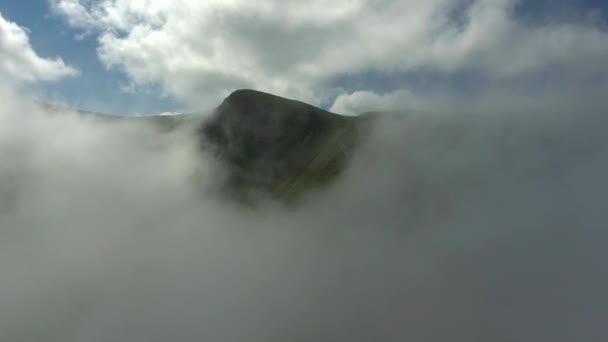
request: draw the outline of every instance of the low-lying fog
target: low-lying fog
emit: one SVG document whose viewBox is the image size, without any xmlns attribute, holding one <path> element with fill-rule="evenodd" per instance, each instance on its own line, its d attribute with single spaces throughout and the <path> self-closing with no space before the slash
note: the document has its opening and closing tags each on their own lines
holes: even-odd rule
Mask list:
<svg viewBox="0 0 608 342">
<path fill-rule="evenodd" d="M 165 135 L 153 126 L 131 121 L 105 121 L 71 113 L 53 114 L 4 93 L 0 113 L 0 341 L 88 342 L 103 341 L 467 341 L 605 341 L 608 336 L 607 200 L 608 128 L 605 106 L 577 107 L 551 103 L 524 110 L 514 106 L 493 111 L 414 113 L 379 121 L 371 140 L 361 147 L 341 179 L 326 191 L 309 194 L 298 207 L 286 207 L 270 203 L 253 210 L 220 199 L 208 189 L 218 182 L 212 163 L 199 153 L 191 125 Z"/>
</svg>

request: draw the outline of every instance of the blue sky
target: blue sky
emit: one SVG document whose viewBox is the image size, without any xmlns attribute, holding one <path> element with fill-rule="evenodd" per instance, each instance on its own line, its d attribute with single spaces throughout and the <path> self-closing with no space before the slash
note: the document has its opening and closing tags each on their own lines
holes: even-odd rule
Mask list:
<svg viewBox="0 0 608 342">
<path fill-rule="evenodd" d="M 5 18 L 27 28 L 31 44 L 37 53 L 43 57 L 51 58 L 59 56 L 69 65 L 73 66 L 80 71 L 80 77 L 68 78 L 52 83 L 42 83 L 36 86 L 31 90 L 38 99 L 50 102 L 61 102 L 75 107 L 112 114 L 139 113 L 156 113 L 180 110 L 180 105 L 167 96 L 162 96 L 159 90 L 152 87 L 146 92 L 126 93 L 120 90 L 120 86 L 127 83 L 127 78 L 124 74 L 117 70 L 104 67 L 97 56 L 97 38 L 94 34 L 86 35 L 80 35 L 80 31 L 69 27 L 62 18 L 51 14 L 47 0 L 29 0 L 25 1 L 4 0 L 0 2 L 0 11 Z"/>
<path fill-rule="evenodd" d="M 464 61 L 453 67 L 449 61 L 428 62 L 433 56 L 404 62 L 388 47 L 386 51 L 393 56 L 384 60 L 372 53 L 344 67 L 328 58 L 325 76 L 299 71 L 305 69 L 318 67 L 301 61 L 284 60 L 248 45 L 246 40 L 272 50 L 274 42 L 252 32 L 251 27 L 269 27 L 271 33 L 278 20 L 272 16 L 253 19 L 248 32 L 236 31 L 229 34 L 210 32 L 194 45 L 188 37 L 176 36 L 175 40 L 184 46 L 193 45 L 187 52 L 190 59 L 201 51 L 212 51 L 207 47 L 198 47 L 199 43 L 218 38 L 229 42 L 238 34 L 245 38 L 225 50 L 228 59 L 236 54 L 251 55 L 239 61 L 241 70 L 233 66 L 219 65 L 213 68 L 213 59 L 202 64 L 211 65 L 200 70 L 188 65 L 182 69 L 165 53 L 143 61 L 133 56 L 150 46 L 143 45 L 130 52 L 111 48 L 119 44 L 141 43 L 125 39 L 134 28 L 146 27 L 151 34 L 163 31 L 145 20 L 153 21 L 157 13 L 130 8 L 125 11 L 124 18 L 132 18 L 133 12 L 144 21 L 125 27 L 106 25 L 108 18 L 96 17 L 85 2 L 72 0 L 53 0 L 56 4 L 69 3 L 81 3 L 91 17 L 89 23 L 78 23 L 78 14 L 65 9 L 52 11 L 49 0 L 14 1 L 1 0 L 0 10 L 4 19 L 26 28 L 32 49 L 42 58 L 60 57 L 66 64 L 78 70 L 79 76 L 66 78 L 53 82 L 42 82 L 27 85 L 29 94 L 45 101 L 62 103 L 75 107 L 114 114 L 137 113 L 155 113 L 193 109 L 201 104 L 197 100 L 213 103 L 231 89 L 246 85 L 330 107 L 337 96 L 358 91 L 366 91 L 381 95 L 397 91 L 405 87 L 414 92 L 433 92 L 451 90 L 457 95 L 474 93 L 491 83 L 520 84 L 523 74 L 532 83 L 544 80 L 547 68 L 563 68 L 562 63 L 577 64 L 571 61 L 557 61 L 525 70 L 514 76 L 502 77 L 498 82 L 490 69 L 497 67 L 484 59 L 471 66 Z M 535 0 L 521 1 L 505 17 L 525 29 L 537 26 L 555 28 L 556 32 L 570 24 L 587 25 L 600 33 L 606 33 L 607 1 L 587 0 L 575 1 Z M 293 41 L 299 46 L 298 38 L 313 45 L 315 49 L 328 47 L 336 41 L 318 42 L 325 31 L 332 33 L 336 29 L 325 22 L 301 28 L 293 36 Z M 466 15 L 472 23 L 477 12 L 471 10 L 473 4 L 491 0 L 461 1 L 461 6 L 454 6 L 452 15 L 466 23 Z M 465 57 L 458 55 L 453 59 L 490 55 L 482 45 L 479 51 L 467 51 Z M 103 44 L 98 38 L 108 32 L 116 45 Z M 290 55 L 290 47 L 280 46 L 273 54 Z M 98 49 L 105 47 L 110 52 L 104 61 L 100 60 Z M 168 5 L 161 8 L 169 19 L 175 8 Z M 171 71 L 155 68 L 164 62 L 163 58 L 167 59 L 166 65 L 173 65 Z M 135 91 L 126 92 L 121 88 L 129 84 L 136 84 Z M 292 36 L 279 33 L 275 40 L 285 39 L 288 43 Z M 303 78 L 307 80 L 302 86 L 289 84 L 292 79 L 298 82 Z M 113 10 L 123 10 L 116 1 L 110 1 Z M 363 14 L 353 14 L 352 20 L 367 19 Z M 387 25 L 400 17 L 390 17 L 385 13 Z M 249 64 L 260 69 L 259 74 L 252 73 Z M 365 37 L 352 36 L 352 40 L 361 40 L 363 45 Z M 585 46 L 594 51 L 594 41 Z M 225 31 L 242 24 L 237 21 Z M 394 66 L 377 66 L 380 62 L 389 65 L 394 62 Z M 487 69 L 477 68 L 484 63 L 488 64 Z M 199 79 L 183 81 L 178 77 Z M 365 49 L 353 53 L 366 54 Z M 175 70 L 175 78 L 167 75 Z M 197 22 L 192 19 L 193 31 Z M 151 47 L 152 53 L 160 53 Z M 510 59 L 521 58 L 519 54 Z M 199 8 L 193 5 L 193 12 Z M 509 2 L 498 0 L 494 3 Z M 370 44 L 378 43 L 370 39 Z"/>
</svg>

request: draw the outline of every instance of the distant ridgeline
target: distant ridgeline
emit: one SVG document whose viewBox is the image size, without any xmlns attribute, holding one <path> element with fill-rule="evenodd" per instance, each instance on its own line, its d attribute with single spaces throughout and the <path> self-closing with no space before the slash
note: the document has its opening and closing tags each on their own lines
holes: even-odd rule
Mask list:
<svg viewBox="0 0 608 342">
<path fill-rule="evenodd" d="M 118 120 L 132 120 L 153 124 L 163 132 L 171 131 L 178 127 L 197 125 L 194 130 L 202 152 L 211 154 L 218 162 L 222 175 L 221 193 L 244 203 L 253 203 L 259 196 L 289 202 L 299 199 L 303 193 L 327 186 L 345 169 L 356 146 L 370 130 L 372 120 L 375 115 L 349 116 L 338 115 L 304 103 L 253 90 L 237 90 L 230 95 L 215 109 L 210 117 L 201 122 L 201 116 L 194 114 L 186 115 L 130 117 L 111 116 L 83 111 L 75 111 L 82 115 L 89 115 L 110 122 Z M 63 108 L 41 103 L 47 110 L 59 111 Z"/>
<path fill-rule="evenodd" d="M 365 133 L 370 121 L 363 118 L 338 115 L 304 103 L 253 90 L 238 90 L 229 95 L 214 112 L 212 117 L 201 125 L 198 131 L 202 149 L 211 152 L 223 165 L 227 171 L 223 191 L 241 200 L 248 201 L 260 195 L 282 200 L 291 201 L 306 191 L 317 189 L 328 184 L 345 168 L 357 143 Z"/>
</svg>

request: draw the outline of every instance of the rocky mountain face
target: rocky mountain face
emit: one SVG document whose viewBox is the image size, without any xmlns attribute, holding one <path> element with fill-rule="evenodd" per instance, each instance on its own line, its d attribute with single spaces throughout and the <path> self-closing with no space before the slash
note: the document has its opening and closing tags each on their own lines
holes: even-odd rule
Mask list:
<svg viewBox="0 0 608 342">
<path fill-rule="evenodd" d="M 362 138 L 369 127 L 369 119 L 338 115 L 304 103 L 253 90 L 237 90 L 226 98 L 215 110 L 211 118 L 203 123 L 198 130 L 201 148 L 213 154 L 221 163 L 225 170 L 224 192 L 246 201 L 257 195 L 262 195 L 283 200 L 293 200 L 306 191 L 321 187 L 334 180 L 346 166 L 354 148 Z"/>
</svg>

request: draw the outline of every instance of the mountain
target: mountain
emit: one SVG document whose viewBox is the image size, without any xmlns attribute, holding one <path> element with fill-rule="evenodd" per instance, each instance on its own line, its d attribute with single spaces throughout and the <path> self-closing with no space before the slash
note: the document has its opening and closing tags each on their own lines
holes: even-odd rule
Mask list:
<svg viewBox="0 0 608 342">
<path fill-rule="evenodd" d="M 226 172 L 223 190 L 227 193 L 247 201 L 257 194 L 287 201 L 295 200 L 304 192 L 322 187 L 330 183 L 343 171 L 349 160 L 355 147 L 370 126 L 367 117 L 355 117 L 338 115 L 304 103 L 253 90 L 238 90 L 229 95 L 214 111 L 210 119 L 204 122 L 198 129 L 201 149 L 211 152 L 222 164 Z"/>
<path fill-rule="evenodd" d="M 232 92 L 205 120 L 203 115 L 189 114 L 166 116 L 123 117 L 76 110 L 67 110 L 85 116 L 91 116 L 104 122 L 119 120 L 131 120 L 154 125 L 161 132 L 168 132 L 183 126 L 194 132 L 202 153 L 210 154 L 218 163 L 222 178 L 220 189 L 222 194 L 246 203 L 252 203 L 259 196 L 289 202 L 299 199 L 302 194 L 329 185 L 345 169 L 355 149 L 369 130 L 375 115 L 347 116 L 335 114 L 302 102 L 284 98 L 259 91 L 245 89 Z M 47 104 L 38 104 L 52 112 L 66 112 L 65 108 Z"/>
</svg>

